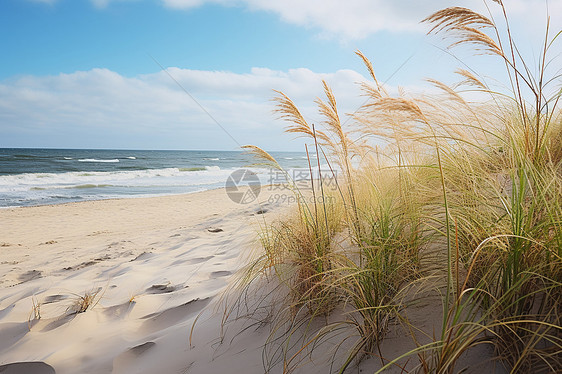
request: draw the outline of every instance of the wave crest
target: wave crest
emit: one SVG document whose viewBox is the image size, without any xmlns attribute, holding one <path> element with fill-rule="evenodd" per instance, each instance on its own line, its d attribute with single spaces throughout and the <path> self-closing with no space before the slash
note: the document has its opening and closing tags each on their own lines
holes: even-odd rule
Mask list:
<svg viewBox="0 0 562 374">
<path fill-rule="evenodd" d="M 106 163 L 115 163 L 119 162 L 119 159 L 80 159 L 77 161 L 82 162 L 89 162 Z"/>
</svg>

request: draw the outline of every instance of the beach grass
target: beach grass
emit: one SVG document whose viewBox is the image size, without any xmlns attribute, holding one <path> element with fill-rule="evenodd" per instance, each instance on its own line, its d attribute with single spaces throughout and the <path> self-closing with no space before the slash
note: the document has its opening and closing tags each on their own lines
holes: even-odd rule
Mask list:
<svg viewBox="0 0 562 374">
<path fill-rule="evenodd" d="M 276 326 L 269 341 L 277 354 L 267 355 L 266 366 L 282 360 L 284 372 L 294 371 L 302 357 L 319 348 L 327 336 L 346 333 L 333 353 L 334 370 L 342 372 L 367 357 L 377 357 L 383 369 L 409 362 L 408 370 L 426 373 L 456 373 L 459 357 L 478 345 L 492 346 L 493 356 L 508 372 L 562 372 L 562 331 L 560 314 L 562 301 L 562 115 L 557 105 L 561 95 L 558 72 L 549 75 L 549 50 L 560 34 L 552 33 L 547 23 L 536 70 L 527 65 L 511 35 L 505 5 L 499 0 L 492 4 L 504 18 L 497 20 L 460 7 L 445 8 L 424 19 L 431 31 L 452 38 L 450 47 L 464 46 L 497 58 L 505 65 L 508 90 L 493 89 L 474 70 L 458 69 L 459 83 L 453 86 L 429 79 L 436 93 L 419 95 L 401 91 L 394 96 L 378 81 L 368 57 L 358 52 L 373 82 L 361 84 L 362 94 L 368 99 L 347 127 L 341 122 L 335 96 L 327 83 L 323 82 L 325 100 L 316 99 L 322 123 L 309 124 L 293 101 L 280 91 L 276 99 L 278 116 L 289 123 L 286 131 L 309 138 L 318 157 L 309 159 L 310 168 L 326 164 L 337 181 L 337 189 L 326 192 L 321 177 L 311 179 L 309 192 L 299 190 L 293 180 L 288 182 L 299 203 L 292 215 L 279 221 L 265 223 L 260 234 L 263 251 L 251 261 L 237 285 L 247 291 L 251 283 L 268 281 L 277 285 L 260 301 L 272 307 L 266 321 Z M 427 335 L 407 317 L 415 288 L 428 283 L 442 296 L 442 323 L 438 334 Z M 415 347 L 395 357 L 384 357 L 380 349 L 390 321 L 399 321 L 412 338 Z M 248 147 L 264 163 L 280 168 L 274 158 L 257 146 Z M 479 94 L 477 102 L 465 100 L 464 93 Z M 302 196 L 314 194 L 313 205 Z M 247 300 L 240 296 L 233 305 Z"/>
<path fill-rule="evenodd" d="M 85 292 L 83 295 L 79 294 L 74 295 L 75 297 L 71 305 L 68 307 L 67 312 L 70 314 L 76 314 L 83 313 L 92 308 L 95 307 L 103 296 L 102 288 L 98 287 L 97 289 L 93 289 Z"/>
</svg>

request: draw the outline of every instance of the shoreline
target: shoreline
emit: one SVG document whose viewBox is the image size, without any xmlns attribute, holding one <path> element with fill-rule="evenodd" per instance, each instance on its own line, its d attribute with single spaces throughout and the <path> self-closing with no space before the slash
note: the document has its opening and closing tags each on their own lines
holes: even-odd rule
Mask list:
<svg viewBox="0 0 562 374">
<path fill-rule="evenodd" d="M 0 158 L 0 205 L 3 209 L 7 207 L 57 205 L 62 203 L 119 198 L 138 198 L 164 196 L 196 192 L 224 187 L 229 177 L 237 170 L 250 168 L 256 172 L 262 184 L 266 184 L 270 174 L 268 170 L 250 166 L 254 160 L 246 152 L 183 151 L 73 150 L 63 152 L 41 149 L 31 149 L 25 152 L 7 151 Z M 281 152 L 276 154 L 285 169 L 303 168 L 306 161 L 299 152 Z"/>
<path fill-rule="evenodd" d="M 56 206 L 65 205 L 86 203 L 98 201 L 111 201 L 120 200 L 143 199 L 150 199 L 164 197 L 176 196 L 189 195 L 203 193 L 210 191 L 222 190 L 226 187 L 222 186 L 220 187 L 190 192 L 178 193 L 162 194 L 146 196 L 147 195 L 141 195 L 139 196 L 133 195 L 118 197 L 104 198 L 87 200 L 79 201 L 73 201 L 57 203 L 51 203 L 39 205 L 28 205 L 14 206 L 0 207 L 0 211 L 4 210 L 26 208 L 32 208 L 50 206 Z"/>
<path fill-rule="evenodd" d="M 94 202 L 109 201 L 120 201 L 150 199 L 167 198 L 177 196 L 181 196 L 202 194 L 213 191 L 224 191 L 226 196 L 225 186 L 217 187 L 203 190 L 188 192 L 152 195 L 150 196 L 139 196 L 133 195 L 118 197 L 95 199 L 79 201 L 75 201 L 63 202 L 54 204 L 34 205 L 11 206 L 5 207 L 0 207 L 0 211 L 5 210 L 28 208 L 53 207 L 58 206 L 78 204 L 85 204 Z M 261 185 L 261 191 L 263 191 L 279 185 L 276 184 Z M 267 193 L 268 197 L 275 194 L 275 192 Z M 282 189 L 282 191 L 291 191 L 288 189 Z M 260 201 L 260 196 L 258 196 L 256 200 Z M 243 206 L 247 204 L 242 204 L 234 203 Z M 264 193 L 260 193 L 261 196 Z M 247 205 L 253 204 L 251 203 Z"/>
</svg>

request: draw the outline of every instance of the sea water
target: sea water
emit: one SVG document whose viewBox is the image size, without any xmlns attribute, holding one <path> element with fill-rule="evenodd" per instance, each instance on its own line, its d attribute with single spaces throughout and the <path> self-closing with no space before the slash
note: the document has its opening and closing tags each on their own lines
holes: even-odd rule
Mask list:
<svg viewBox="0 0 562 374">
<path fill-rule="evenodd" d="M 82 150 L 60 149 L 16 149 L 0 148 L 0 207 L 30 206 L 115 198 L 147 197 L 196 192 L 223 187 L 229 175 L 235 170 L 247 167 L 256 162 L 250 155 L 235 151 L 168 151 L 146 150 Z M 304 153 L 294 152 L 271 152 L 283 169 L 308 169 L 308 159 Z M 271 181 L 272 171 L 261 167 L 253 167 L 263 184 Z"/>
</svg>

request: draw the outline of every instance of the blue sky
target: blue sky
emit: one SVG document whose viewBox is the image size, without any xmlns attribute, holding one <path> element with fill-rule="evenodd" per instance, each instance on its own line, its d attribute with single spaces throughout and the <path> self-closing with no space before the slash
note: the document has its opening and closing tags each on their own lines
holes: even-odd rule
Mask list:
<svg viewBox="0 0 562 374">
<path fill-rule="evenodd" d="M 294 98 L 312 122 L 319 120 L 313 105 L 315 97 L 321 95 L 321 78 L 332 85 L 344 112 L 353 112 L 362 102 L 356 82 L 368 79 L 363 65 L 353 52 L 359 49 L 372 59 L 378 77 L 391 87 L 404 86 L 415 90 L 423 88 L 423 77 L 432 77 L 449 81 L 458 62 L 440 49 L 445 44 L 438 38 L 425 36 L 427 28 L 418 21 L 441 7 L 453 5 L 450 1 L 438 0 L 424 2 L 371 0 L 278 1 L 260 0 L 1 0 L 0 5 L 0 44 L 3 56 L 0 60 L 0 147 L 120 148 L 125 149 L 236 149 L 237 145 L 251 143 L 275 150 L 300 150 L 301 144 L 282 132 L 284 124 L 272 114 L 273 89 L 282 90 Z M 544 19 L 544 0 L 512 0 L 514 19 L 526 19 L 524 25 L 516 29 L 530 46 Z M 460 58 L 472 64 L 488 64 L 486 58 L 474 59 L 459 51 Z M 456 3 L 482 9 L 482 1 L 463 0 Z M 562 0 L 549 1 L 550 13 L 555 16 Z M 217 125 L 217 121 L 235 138 L 236 143 Z M 180 83 L 192 97 L 183 92 L 174 80 Z M 168 73 L 162 72 L 159 64 L 168 69 Z"/>
</svg>

